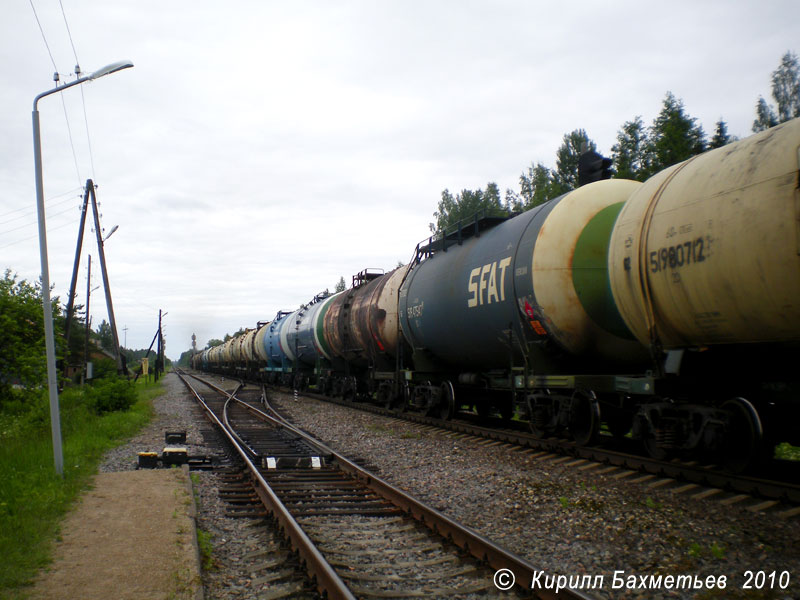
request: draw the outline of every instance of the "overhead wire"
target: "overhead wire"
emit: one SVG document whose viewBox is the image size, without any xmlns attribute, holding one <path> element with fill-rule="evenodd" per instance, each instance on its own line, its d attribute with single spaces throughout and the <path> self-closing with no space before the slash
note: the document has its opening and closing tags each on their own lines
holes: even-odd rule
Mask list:
<svg viewBox="0 0 800 600">
<path fill-rule="evenodd" d="M 83 191 L 83 185 L 52 196 L 50 198 L 46 199 L 46 203 L 50 203 L 55 199 L 64 197 L 79 191 Z M 24 211 L 35 212 L 35 209 L 29 206 L 24 206 L 18 208 L 12 209 L 4 213 L 0 213 L 0 218 L 7 216 L 13 213 Z"/>
<path fill-rule="evenodd" d="M 82 181 L 68 114 L 64 97 L 62 95 L 61 100 L 66 122 L 70 146 L 79 183 Z M 58 85 L 59 78 L 58 69 L 42 25 L 34 5 L 33 0 L 29 0 L 33 13 L 41 34 L 49 56 L 55 70 L 54 79 Z M 74 42 L 63 5 L 62 0 L 58 0 L 70 44 L 75 60 L 75 76 L 79 78 L 81 73 L 79 60 Z M 81 89 L 81 95 L 87 140 L 88 149 L 90 158 L 92 177 L 94 177 L 94 167 L 88 123 L 85 99 L 83 89 Z"/>
<path fill-rule="evenodd" d="M 46 38 L 44 31 L 33 3 L 33 0 L 29 0 L 32 9 L 38 26 L 52 63 L 54 68 L 57 76 L 58 70 L 49 45 Z"/>
<path fill-rule="evenodd" d="M 64 94 L 59 94 L 62 103 L 68 134 L 69 141 L 73 157 L 74 164 L 79 185 L 82 180 L 81 176 L 74 144 L 65 101 Z"/>
<path fill-rule="evenodd" d="M 0 245 L 0 249 L 6 248 L 38 237 L 38 233 L 33 235 L 10 242 L 1 246 Z M 67 222 L 60 225 L 52 226 L 48 226 L 48 233 L 57 230 L 70 226 L 74 226 L 76 222 L 75 220 L 71 220 Z"/>
<path fill-rule="evenodd" d="M 0 232 L 0 235 L 4 236 L 10 233 L 36 224 L 36 220 L 32 222 L 23 224 L 7 230 Z M 74 207 L 70 207 L 68 208 L 52 214 L 51 213 L 50 217 L 54 217 L 65 213 L 70 211 L 74 209 Z"/>
<path fill-rule="evenodd" d="M 68 23 L 66 15 L 64 9 L 63 4 L 61 0 L 59 0 L 59 3 L 64 21 L 68 35 L 70 43 L 72 48 L 76 63 L 76 76 L 79 75 L 79 71 L 78 67 L 79 63 L 76 50 Z"/>
<path fill-rule="evenodd" d="M 17 210 L 17 212 L 23 210 L 27 211 L 20 215 L 0 222 L 0 225 L 4 225 L 36 214 L 36 209 L 31 207 L 25 207 L 27 208 Z M 52 201 L 59 196 L 46 200 L 47 207 L 52 209 L 52 208 L 74 199 L 74 197 L 69 197 L 56 201 Z M 6 232 L 0 231 L 0 235 Z M 71 194 L 76 190 L 73 190 L 69 193 Z"/>
<path fill-rule="evenodd" d="M 92 178 L 95 179 L 93 155 L 87 115 L 85 97 L 83 88 L 81 85 L 80 90 L 82 102 L 85 127 L 87 139 L 87 144 L 90 161 Z M 73 51 L 73 55 L 75 59 L 75 74 L 77 78 L 81 75 L 80 64 L 77 53 L 63 5 L 62 0 L 59 0 L 59 3 L 70 43 Z"/>
</svg>

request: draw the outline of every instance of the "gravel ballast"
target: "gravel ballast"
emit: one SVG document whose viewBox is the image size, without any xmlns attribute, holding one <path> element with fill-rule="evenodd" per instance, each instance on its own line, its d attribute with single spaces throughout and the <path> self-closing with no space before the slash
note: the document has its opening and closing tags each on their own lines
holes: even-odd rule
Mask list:
<svg viewBox="0 0 800 600">
<path fill-rule="evenodd" d="M 711 500 L 695 500 L 637 483 L 536 458 L 503 445 L 491 445 L 383 417 L 302 397 L 296 401 L 288 394 L 272 393 L 275 405 L 300 426 L 345 455 L 362 457 L 377 468 L 380 476 L 536 565 L 543 573 L 538 582 L 556 586 L 560 575 L 582 583 L 585 593 L 600 598 L 800 598 L 800 518 L 788 520 Z M 203 574 L 206 598 L 260 598 L 270 586 L 259 580 L 255 564 L 248 559 L 260 545 L 274 544 L 253 521 L 229 518 L 216 493 L 218 484 L 214 473 L 198 472 L 192 474 L 198 501 L 197 527 L 211 534 L 212 558 L 216 568 Z M 164 431 L 186 429 L 189 454 L 208 453 L 201 430 L 210 428 L 176 376 L 166 376 L 166 393 L 154 401 L 156 415 L 152 423 L 131 441 L 108 454 L 101 471 L 133 470 L 139 451 L 160 451 L 164 445 Z M 770 573 L 775 572 L 773 588 L 744 590 L 746 571 L 765 574 L 764 588 L 770 587 Z M 668 577 L 695 576 L 704 585 L 697 589 L 677 589 Z M 715 582 L 725 576 L 726 589 L 706 585 L 712 576 Z M 789 572 L 789 587 L 781 590 L 779 578 L 783 572 Z M 753 588 L 761 580 L 753 577 Z"/>
<path fill-rule="evenodd" d="M 294 422 L 344 454 L 363 456 L 380 469 L 380 476 L 523 557 L 545 572 L 539 581 L 544 583 L 545 577 L 589 575 L 595 585 L 603 575 L 603 588 L 583 590 L 600 598 L 799 598 L 800 592 L 800 522 L 706 500 L 693 500 L 686 496 L 648 488 L 646 483 L 635 483 L 566 466 L 565 462 L 542 461 L 503 445 L 494 446 L 427 429 L 404 422 L 309 399 L 294 400 L 286 394 L 273 394 L 276 402 Z M 661 589 L 652 589 L 653 580 L 647 579 L 643 590 L 641 577 L 688 574 L 726 579 L 726 588 L 682 590 L 666 589 L 663 577 Z M 776 582 L 772 590 L 743 589 L 747 571 L 775 573 Z M 781 590 L 777 580 L 782 572 L 789 572 L 789 587 Z M 614 590 L 615 570 L 620 581 L 623 585 Z"/>
</svg>

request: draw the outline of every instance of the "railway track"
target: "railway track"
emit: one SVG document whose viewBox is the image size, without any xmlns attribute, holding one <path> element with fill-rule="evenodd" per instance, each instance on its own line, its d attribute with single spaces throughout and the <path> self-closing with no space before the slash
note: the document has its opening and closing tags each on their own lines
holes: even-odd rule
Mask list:
<svg viewBox="0 0 800 600">
<path fill-rule="evenodd" d="M 579 446 L 570 440 L 554 437 L 541 439 L 520 428 L 510 428 L 508 422 L 496 418 L 494 427 L 477 423 L 467 417 L 445 420 L 417 413 L 389 409 L 369 403 L 355 402 L 305 391 L 301 393 L 312 398 L 463 435 L 506 443 L 535 453 L 535 456 L 549 459 L 556 455 L 563 457 L 566 462 L 572 458 L 579 467 L 637 479 L 650 486 L 671 488 L 697 498 L 718 497 L 720 501 L 729 504 L 744 502 L 753 510 L 773 510 L 786 519 L 800 517 L 800 469 L 800 465 L 792 461 L 781 461 L 770 473 L 782 473 L 782 479 L 757 477 L 724 472 L 715 465 L 675 460 L 657 460 L 601 445 Z"/>
<path fill-rule="evenodd" d="M 227 438 L 246 467 L 246 474 L 230 484 L 229 494 L 253 514 L 257 497 L 265 512 L 272 515 L 302 561 L 318 592 L 330 598 L 450 597 L 455 598 L 509 598 L 509 592 L 497 589 L 494 578 L 498 572 L 515 575 L 517 597 L 556 598 L 556 594 L 550 589 L 530 590 L 536 567 L 413 498 L 294 427 L 268 408 L 264 394 L 252 390 L 228 392 L 192 375 L 215 392 L 213 398 L 204 398 L 191 384 L 185 374 L 179 374 L 183 382 Z M 561 590 L 558 598 L 590 599 L 580 591 Z"/>
</svg>

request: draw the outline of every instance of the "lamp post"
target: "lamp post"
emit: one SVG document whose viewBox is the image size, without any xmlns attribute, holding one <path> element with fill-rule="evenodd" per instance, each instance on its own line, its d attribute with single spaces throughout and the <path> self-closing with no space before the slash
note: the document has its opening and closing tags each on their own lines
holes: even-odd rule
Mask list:
<svg viewBox="0 0 800 600">
<path fill-rule="evenodd" d="M 32 113 L 36 188 L 41 266 L 42 292 L 48 384 L 50 406 L 51 428 L 54 451 L 55 468 L 59 476 L 63 476 L 63 458 L 55 356 L 55 347 L 50 290 L 46 235 L 42 167 L 41 147 L 38 103 L 42 98 L 66 89 L 133 66 L 131 61 L 120 61 L 106 66 L 85 77 L 81 77 L 72 82 L 37 95 L 34 100 Z"/>
</svg>

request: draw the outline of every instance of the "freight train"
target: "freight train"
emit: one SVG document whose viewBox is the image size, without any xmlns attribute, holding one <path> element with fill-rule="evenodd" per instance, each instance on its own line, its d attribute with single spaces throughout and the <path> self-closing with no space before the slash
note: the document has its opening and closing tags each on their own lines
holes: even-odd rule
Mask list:
<svg viewBox="0 0 800 600">
<path fill-rule="evenodd" d="M 778 441 L 800 444 L 800 140 L 799 118 L 665 169 L 643 183 L 612 178 L 590 183 L 525 212 L 511 217 L 480 216 L 418 244 L 410 263 L 387 273 L 368 269 L 355 276 L 351 288 L 337 294 L 322 293 L 294 312 L 279 312 L 274 319 L 194 356 L 194 367 L 360 400 L 369 400 L 398 409 L 423 411 L 447 419 L 463 408 L 527 420 L 535 435 L 569 435 L 579 444 L 591 444 L 602 430 L 640 440 L 653 457 L 713 454 L 732 470 L 748 469 L 770 454 Z"/>
</svg>

